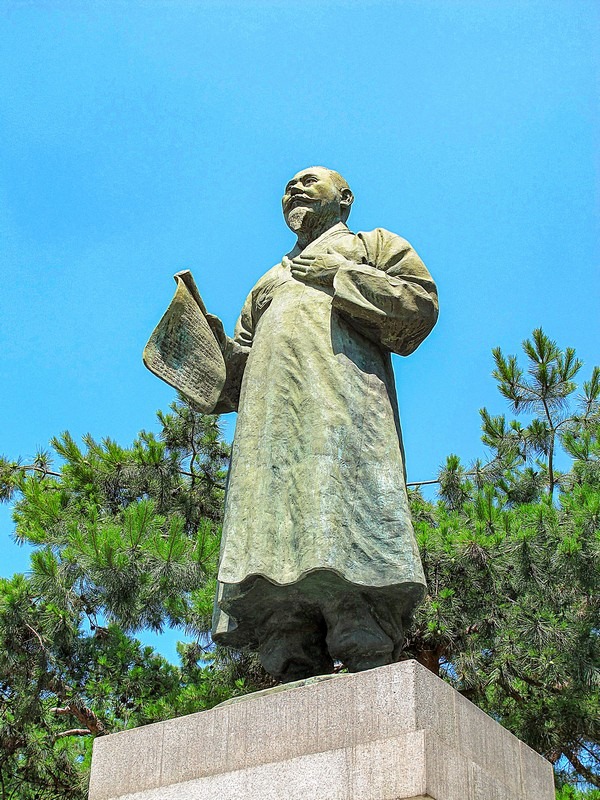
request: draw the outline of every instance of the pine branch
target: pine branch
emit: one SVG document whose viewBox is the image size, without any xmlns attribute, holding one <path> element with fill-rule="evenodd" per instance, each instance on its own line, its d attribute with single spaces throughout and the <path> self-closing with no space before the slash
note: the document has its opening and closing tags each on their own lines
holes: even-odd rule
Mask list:
<svg viewBox="0 0 600 800">
<path fill-rule="evenodd" d="M 43 651 L 48 655 L 48 651 L 39 633 L 31 626 L 27 623 L 25 623 L 25 627 L 26 627 L 35 635 L 38 640 Z"/>
<path fill-rule="evenodd" d="M 103 723 L 89 707 L 82 703 L 74 700 L 63 707 L 56 707 L 49 710 L 58 715 L 73 715 L 81 724 L 86 726 L 85 733 L 88 734 L 102 735 L 106 733 L 106 729 Z M 73 734 L 65 733 L 62 736 Z"/>
<path fill-rule="evenodd" d="M 35 471 L 40 473 L 44 476 L 48 475 L 56 477 L 63 477 L 61 473 L 55 472 L 46 468 L 35 465 L 15 465 L 15 470 L 26 471 Z"/>
<path fill-rule="evenodd" d="M 218 489 L 225 490 L 225 485 L 220 483 L 212 477 L 207 469 L 202 469 L 202 473 L 206 479 L 213 487 Z M 195 479 L 199 477 L 199 473 L 195 472 L 192 472 L 181 469 L 182 470 L 178 470 L 179 474 L 184 475 L 191 477 Z"/>
<path fill-rule="evenodd" d="M 513 688 L 504 680 L 500 679 L 499 683 L 507 694 L 520 705 L 526 702 L 524 697 Z"/>
<path fill-rule="evenodd" d="M 574 751 L 564 748 L 563 753 L 569 761 L 575 770 L 577 772 L 585 778 L 588 782 L 597 787 L 600 788 L 600 776 L 592 771 L 582 763 Z"/>
</svg>

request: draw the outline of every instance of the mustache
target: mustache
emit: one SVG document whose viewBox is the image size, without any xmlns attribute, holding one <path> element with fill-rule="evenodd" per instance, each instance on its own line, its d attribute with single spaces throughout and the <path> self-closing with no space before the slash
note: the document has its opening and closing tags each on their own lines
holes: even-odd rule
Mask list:
<svg viewBox="0 0 600 800">
<path fill-rule="evenodd" d="M 306 195 L 300 194 L 296 194 L 287 199 L 284 203 L 284 207 L 286 210 L 291 208 L 297 201 L 303 205 L 308 203 L 311 204 L 315 203 L 316 201 Z"/>
</svg>

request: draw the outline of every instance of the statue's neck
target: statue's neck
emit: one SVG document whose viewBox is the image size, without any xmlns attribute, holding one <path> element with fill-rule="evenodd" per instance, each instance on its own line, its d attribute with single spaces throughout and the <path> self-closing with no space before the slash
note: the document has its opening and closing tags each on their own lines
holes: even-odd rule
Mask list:
<svg viewBox="0 0 600 800">
<path fill-rule="evenodd" d="M 297 237 L 297 248 L 303 250 L 309 245 L 341 221 L 339 217 L 335 217 L 316 219 L 312 220 L 308 214 L 300 230 L 296 231 Z"/>
</svg>

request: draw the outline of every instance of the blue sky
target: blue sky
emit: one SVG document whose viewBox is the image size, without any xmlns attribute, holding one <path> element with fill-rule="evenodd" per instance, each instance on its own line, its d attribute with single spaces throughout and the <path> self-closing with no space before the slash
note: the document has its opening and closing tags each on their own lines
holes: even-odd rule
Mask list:
<svg viewBox="0 0 600 800">
<path fill-rule="evenodd" d="M 436 330 L 411 358 L 394 360 L 410 481 L 433 478 L 448 453 L 457 452 L 466 462 L 481 455 L 478 409 L 506 410 L 491 377 L 491 348 L 499 344 L 510 353 L 539 324 L 562 345 L 573 345 L 585 362 L 584 377 L 599 361 L 599 70 L 600 6 L 591 2 L 466 2 L 178 2 L 7 2 L 0 9 L 0 236 L 1 454 L 27 459 L 63 430 L 130 442 L 141 428 L 155 428 L 155 410 L 167 407 L 174 393 L 142 367 L 140 351 L 173 294 L 172 273 L 189 267 L 210 310 L 222 317 L 230 334 L 248 289 L 294 242 L 281 217 L 280 199 L 285 182 L 300 168 L 320 163 L 343 172 L 357 196 L 349 223 L 355 231 L 383 226 L 409 239 L 439 284 L 441 313 Z M 27 553 L 11 542 L 10 511 L 0 508 L 0 574 L 27 569 Z M 160 647 L 172 653 L 170 634 Z"/>
</svg>

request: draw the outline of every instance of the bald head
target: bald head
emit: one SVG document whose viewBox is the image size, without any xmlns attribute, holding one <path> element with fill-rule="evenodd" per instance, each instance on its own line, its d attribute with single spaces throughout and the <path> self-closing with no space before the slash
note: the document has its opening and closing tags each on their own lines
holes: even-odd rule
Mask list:
<svg viewBox="0 0 600 800">
<path fill-rule="evenodd" d="M 301 171 L 304 172 L 312 172 L 317 171 L 328 174 L 329 177 L 340 193 L 347 192 L 352 198 L 348 203 L 344 205 L 345 215 L 342 220 L 346 221 L 347 220 L 354 197 L 348 184 L 344 177 L 337 171 L 321 166 L 317 166 L 315 167 L 311 167 L 306 170 Z"/>
<path fill-rule="evenodd" d="M 345 222 L 348 218 L 354 197 L 346 180 L 336 171 L 320 166 L 315 166 L 299 171 L 287 184 L 282 201 L 284 216 L 288 225 L 296 232 L 299 219 L 304 219 L 310 211 L 309 219 L 316 215 L 324 221 L 325 216 L 331 219 L 331 224 L 341 221 Z"/>
</svg>

